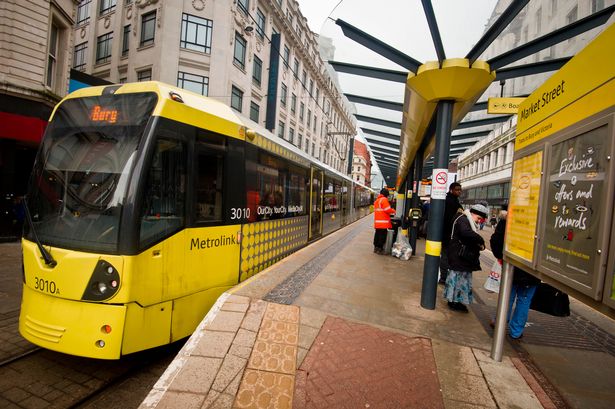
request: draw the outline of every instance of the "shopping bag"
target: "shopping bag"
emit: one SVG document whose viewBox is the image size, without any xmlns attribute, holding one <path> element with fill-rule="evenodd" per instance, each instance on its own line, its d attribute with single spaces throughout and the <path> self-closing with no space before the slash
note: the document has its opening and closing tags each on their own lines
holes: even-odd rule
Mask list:
<svg viewBox="0 0 615 409">
<path fill-rule="evenodd" d="M 500 282 L 501 276 L 501 266 L 500 261 L 496 259 L 491 268 L 489 275 L 486 280 L 484 284 L 484 288 L 489 292 L 495 293 L 499 293 Z"/>
</svg>

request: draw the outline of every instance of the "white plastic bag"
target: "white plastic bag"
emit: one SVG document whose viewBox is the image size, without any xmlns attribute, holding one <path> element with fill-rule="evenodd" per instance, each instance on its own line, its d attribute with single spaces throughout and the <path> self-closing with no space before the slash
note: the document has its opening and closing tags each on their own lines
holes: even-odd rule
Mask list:
<svg viewBox="0 0 615 409">
<path fill-rule="evenodd" d="M 409 260 L 412 254 L 412 249 L 410 245 L 408 237 L 402 233 L 401 226 L 398 231 L 396 242 L 392 245 L 392 255 L 401 259 L 402 260 Z"/>
<path fill-rule="evenodd" d="M 486 280 L 484 286 L 485 290 L 489 292 L 495 293 L 499 293 L 500 282 L 501 274 L 501 266 L 500 261 L 496 259 L 491 268 L 489 275 Z"/>
</svg>

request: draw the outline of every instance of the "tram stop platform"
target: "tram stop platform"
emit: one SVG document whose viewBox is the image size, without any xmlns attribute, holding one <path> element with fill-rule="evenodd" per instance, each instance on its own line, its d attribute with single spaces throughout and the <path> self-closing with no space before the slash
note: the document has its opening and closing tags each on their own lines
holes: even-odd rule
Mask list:
<svg viewBox="0 0 615 409">
<path fill-rule="evenodd" d="M 473 277 L 475 300 L 468 314 L 448 310 L 439 285 L 436 310 L 423 309 L 420 305 L 425 240 L 417 241 L 417 255 L 406 261 L 372 252 L 373 220 L 370 216 L 312 244 L 223 294 L 143 402 L 139 408 L 476 408 L 611 408 L 615 399 L 615 326 L 611 320 L 572 300 L 570 317 L 553 317 L 532 311 L 522 341 L 506 341 L 502 362 L 490 359 L 492 331 L 488 324 L 495 311 L 498 295 L 485 293 L 482 286 L 494 258 L 487 249 L 481 257 L 483 271 L 475 272 Z M 480 232 L 488 239 L 491 229 Z"/>
</svg>

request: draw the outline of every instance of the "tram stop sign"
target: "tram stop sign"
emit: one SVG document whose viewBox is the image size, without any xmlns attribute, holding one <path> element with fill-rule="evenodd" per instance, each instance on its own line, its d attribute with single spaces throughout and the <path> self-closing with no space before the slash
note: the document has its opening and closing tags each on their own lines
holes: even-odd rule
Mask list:
<svg viewBox="0 0 615 409">
<path fill-rule="evenodd" d="M 431 199 L 437 199 L 443 200 L 446 198 L 448 175 L 448 169 L 439 168 L 441 169 L 433 169 L 432 178 L 432 184 Z"/>
</svg>

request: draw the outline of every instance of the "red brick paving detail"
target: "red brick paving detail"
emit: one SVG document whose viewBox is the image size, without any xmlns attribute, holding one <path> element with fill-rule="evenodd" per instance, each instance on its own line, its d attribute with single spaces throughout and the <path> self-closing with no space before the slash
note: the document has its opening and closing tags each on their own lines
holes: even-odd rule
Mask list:
<svg viewBox="0 0 615 409">
<path fill-rule="evenodd" d="M 442 397 L 430 340 L 425 338 L 412 338 L 334 317 L 328 317 L 320 331 L 296 375 L 293 407 L 297 409 L 342 408 L 396 409 L 401 408 L 445 408 Z"/>
</svg>

